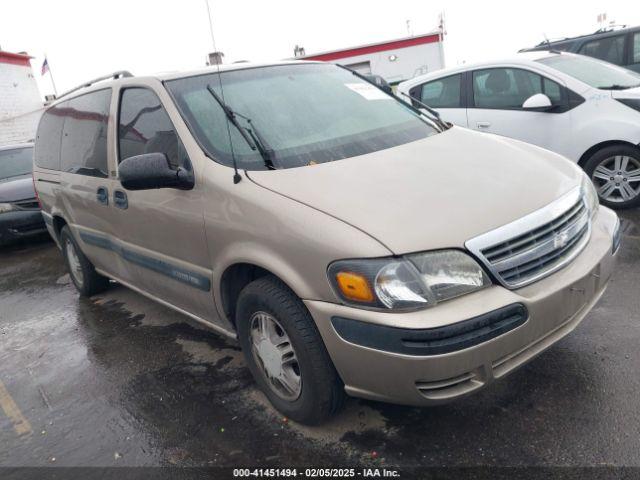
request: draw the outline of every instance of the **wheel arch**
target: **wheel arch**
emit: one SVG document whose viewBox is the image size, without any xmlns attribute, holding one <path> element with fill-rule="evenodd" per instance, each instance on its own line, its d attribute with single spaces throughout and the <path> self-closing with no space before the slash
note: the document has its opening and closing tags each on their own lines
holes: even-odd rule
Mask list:
<svg viewBox="0 0 640 480">
<path fill-rule="evenodd" d="M 61 231 L 64 226 L 68 225 L 68 223 L 61 215 L 57 214 L 53 214 L 52 217 L 53 228 L 55 235 L 55 239 L 60 245 L 60 239 Z"/>
<path fill-rule="evenodd" d="M 300 296 L 283 277 L 285 276 L 277 273 L 274 269 L 249 261 L 238 261 L 227 266 L 221 274 L 218 287 L 219 297 L 219 309 L 231 326 L 236 330 L 236 314 L 237 302 L 241 291 L 250 283 L 262 277 L 270 275 L 276 278 L 286 285 L 291 291 Z"/>
<path fill-rule="evenodd" d="M 583 169 L 587 161 L 597 152 L 605 148 L 613 146 L 624 146 L 633 148 L 640 152 L 640 146 L 628 141 L 620 140 L 606 140 L 608 141 L 603 141 L 591 147 L 585 152 L 582 155 L 578 161 L 578 165 Z"/>
</svg>

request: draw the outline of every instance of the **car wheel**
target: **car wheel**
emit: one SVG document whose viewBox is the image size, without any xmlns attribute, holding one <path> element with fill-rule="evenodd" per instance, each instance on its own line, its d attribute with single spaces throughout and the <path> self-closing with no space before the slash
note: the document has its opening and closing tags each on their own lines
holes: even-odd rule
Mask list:
<svg viewBox="0 0 640 480">
<path fill-rule="evenodd" d="M 105 290 L 109 285 L 109 279 L 97 273 L 93 265 L 82 252 L 74 238 L 68 226 L 63 226 L 60 237 L 63 255 L 71 278 L 76 288 L 82 296 L 92 296 Z"/>
<path fill-rule="evenodd" d="M 633 207 L 640 205 L 640 149 L 623 145 L 607 147 L 598 151 L 589 158 L 583 167 L 596 187 L 601 203 L 606 206 L 617 209 L 621 209 Z"/>
<path fill-rule="evenodd" d="M 314 322 L 304 304 L 283 282 L 272 276 L 266 276 L 252 282 L 243 289 L 239 297 L 236 316 L 239 339 L 247 363 L 258 385 L 275 407 L 288 418 L 304 424 L 319 424 L 339 410 L 344 400 L 344 387 L 334 367 Z"/>
</svg>

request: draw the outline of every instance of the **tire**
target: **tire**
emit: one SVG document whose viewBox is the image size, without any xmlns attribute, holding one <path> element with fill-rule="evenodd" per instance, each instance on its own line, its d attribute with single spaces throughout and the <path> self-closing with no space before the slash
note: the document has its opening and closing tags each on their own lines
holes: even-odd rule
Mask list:
<svg viewBox="0 0 640 480">
<path fill-rule="evenodd" d="M 61 231 L 60 241 L 65 262 L 71 278 L 74 284 L 81 296 L 88 297 L 105 291 L 109 285 L 109 279 L 97 273 L 93 265 L 83 253 L 74 238 L 68 226 L 64 226 Z"/>
<path fill-rule="evenodd" d="M 236 318 L 239 340 L 248 366 L 258 385 L 276 409 L 288 418 L 303 424 L 313 425 L 321 423 L 337 412 L 342 406 L 345 396 L 344 387 L 333 365 L 312 317 L 300 299 L 281 281 L 270 275 L 258 279 L 246 286 L 239 295 Z M 269 378 L 268 365 L 274 365 L 271 361 L 262 361 L 263 356 L 269 360 L 269 348 L 274 348 L 271 343 L 284 342 L 275 349 L 275 363 L 285 365 L 283 360 L 289 353 L 281 354 L 292 346 L 294 361 L 281 369 L 289 368 L 288 377 L 296 377 L 296 364 L 300 379 L 298 396 L 281 387 L 286 384 Z M 260 321 L 271 322 L 276 342 L 268 341 L 269 346 L 266 353 L 259 353 L 254 341 L 259 332 Z M 275 325 L 269 318 L 275 320 Z"/>
<path fill-rule="evenodd" d="M 597 151 L 584 163 L 584 170 L 595 185 L 599 195 L 601 204 L 614 209 L 623 209 L 635 207 L 640 205 L 640 149 L 631 146 L 621 145 L 614 145 Z M 634 172 L 633 176 L 627 175 Z"/>
</svg>

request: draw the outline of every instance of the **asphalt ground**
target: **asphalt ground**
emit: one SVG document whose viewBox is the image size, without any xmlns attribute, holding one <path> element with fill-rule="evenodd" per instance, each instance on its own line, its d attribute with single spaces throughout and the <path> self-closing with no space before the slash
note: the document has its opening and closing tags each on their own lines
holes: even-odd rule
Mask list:
<svg viewBox="0 0 640 480">
<path fill-rule="evenodd" d="M 617 267 L 606 293 L 578 329 L 528 364 L 482 392 L 448 405 L 430 408 L 413 408 L 349 399 L 343 412 L 325 426 L 309 428 L 282 418 L 255 387 L 238 347 L 185 317 L 115 283 L 102 295 L 87 299 L 79 298 L 55 245 L 47 238 L 4 247 L 0 257 L 0 467 L 112 467 L 323 466 L 392 467 L 413 472 L 424 467 L 511 466 L 521 467 L 640 466 L 640 210 L 622 212 L 624 236 Z"/>
</svg>

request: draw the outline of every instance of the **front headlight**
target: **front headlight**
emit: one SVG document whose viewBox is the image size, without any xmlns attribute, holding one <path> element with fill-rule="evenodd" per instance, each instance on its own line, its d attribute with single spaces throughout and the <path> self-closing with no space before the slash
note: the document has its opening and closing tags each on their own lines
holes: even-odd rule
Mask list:
<svg viewBox="0 0 640 480">
<path fill-rule="evenodd" d="M 0 203 L 0 214 L 3 213 L 9 212 L 15 210 L 15 206 L 13 204 L 9 203 Z"/>
<path fill-rule="evenodd" d="M 481 289 L 492 283 L 479 264 L 468 255 L 458 250 L 443 250 L 415 254 L 394 258 L 347 260 L 334 262 L 329 266 L 328 275 L 333 288 L 345 302 L 352 305 L 391 310 L 406 310 L 430 307 L 440 302 Z"/>
<path fill-rule="evenodd" d="M 593 183 L 586 173 L 583 174 L 581 189 L 582 193 L 586 206 L 589 211 L 591 217 L 593 217 L 598 210 L 599 206 L 599 199 L 597 191 Z"/>
</svg>

